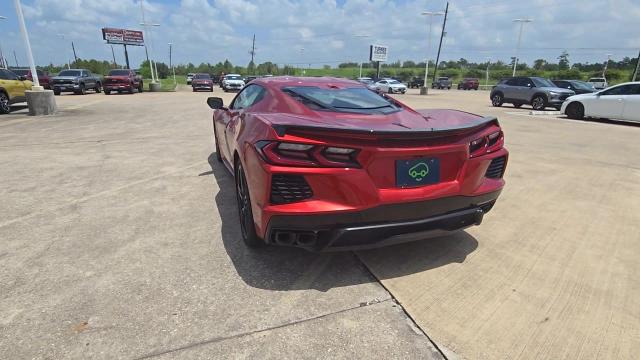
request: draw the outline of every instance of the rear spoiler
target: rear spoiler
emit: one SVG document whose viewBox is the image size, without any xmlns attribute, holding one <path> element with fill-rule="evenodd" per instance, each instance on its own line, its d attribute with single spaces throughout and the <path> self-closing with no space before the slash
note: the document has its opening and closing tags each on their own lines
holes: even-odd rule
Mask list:
<svg viewBox="0 0 640 360">
<path fill-rule="evenodd" d="M 479 117 L 477 120 L 463 125 L 455 126 L 444 128 L 436 128 L 414 129 L 404 128 L 396 130 L 381 130 L 362 128 L 351 128 L 287 124 L 272 124 L 272 127 L 278 136 L 282 137 L 291 132 L 304 132 L 340 134 L 344 136 L 349 134 L 374 136 L 390 138 L 434 138 L 459 135 L 476 131 L 492 124 L 498 125 L 498 121 L 496 117 Z"/>
</svg>

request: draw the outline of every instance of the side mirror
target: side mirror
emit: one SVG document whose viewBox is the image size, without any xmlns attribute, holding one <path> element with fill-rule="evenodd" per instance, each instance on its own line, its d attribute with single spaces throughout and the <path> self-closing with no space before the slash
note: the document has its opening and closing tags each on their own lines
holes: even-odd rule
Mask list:
<svg viewBox="0 0 640 360">
<path fill-rule="evenodd" d="M 207 103 L 209 107 L 215 110 L 218 109 L 223 109 L 224 107 L 222 98 L 216 97 L 208 97 L 207 99 Z"/>
<path fill-rule="evenodd" d="M 27 77 L 23 75 L 19 76 L 18 75 L 18 79 L 21 81 L 23 81 L 27 80 Z"/>
</svg>

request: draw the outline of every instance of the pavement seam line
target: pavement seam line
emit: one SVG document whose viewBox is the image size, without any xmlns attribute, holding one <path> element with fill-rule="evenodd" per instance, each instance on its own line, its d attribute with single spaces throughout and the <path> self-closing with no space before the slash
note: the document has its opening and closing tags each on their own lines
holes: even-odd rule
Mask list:
<svg viewBox="0 0 640 360">
<path fill-rule="evenodd" d="M 203 341 L 189 344 L 179 347 L 163 351 L 156 352 L 134 358 L 136 360 L 150 359 L 151 358 L 186 350 L 205 345 L 213 344 L 228 340 L 230 340 L 261 333 L 263 332 L 275 330 L 295 325 L 328 317 L 374 305 L 390 301 L 392 300 L 391 298 L 383 300 L 377 300 L 361 303 L 356 306 L 350 307 L 336 311 L 315 316 L 301 319 L 282 324 L 264 328 L 237 334 L 234 335 L 218 337 Z"/>
<path fill-rule="evenodd" d="M 393 294 L 371 270 L 362 259 L 357 252 L 352 252 L 356 258 L 363 266 L 366 270 L 383 288 L 390 296 L 394 303 L 396 303 L 403 312 L 407 317 L 413 324 L 428 340 L 435 348 L 445 360 L 449 360 L 445 353 L 443 351 L 438 345 L 426 332 L 405 309 L 401 302 L 396 299 Z"/>
<path fill-rule="evenodd" d="M 154 180 L 186 170 L 203 164 L 200 161 L 191 165 L 150 177 L 132 182 L 112 189 L 102 191 L 91 195 L 85 196 L 51 208 L 40 210 L 9 220 L 0 223 L 0 228 L 7 226 L 20 221 L 26 220 L 45 213 L 55 211 L 69 206 L 87 201 L 104 195 L 108 195 L 139 184 Z"/>
</svg>

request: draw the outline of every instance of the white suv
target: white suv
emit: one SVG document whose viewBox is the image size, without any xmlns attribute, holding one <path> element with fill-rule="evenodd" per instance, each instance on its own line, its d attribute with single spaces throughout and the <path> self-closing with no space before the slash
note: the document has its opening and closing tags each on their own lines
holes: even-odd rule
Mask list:
<svg viewBox="0 0 640 360">
<path fill-rule="evenodd" d="M 246 85 L 242 76 L 238 74 L 229 74 L 224 77 L 224 78 L 222 82 L 222 87 L 225 92 L 232 90 L 239 90 L 241 89 Z"/>
<path fill-rule="evenodd" d="M 608 87 L 608 83 L 606 79 L 607 78 L 601 77 L 599 78 L 591 78 L 587 81 L 590 83 L 595 87 L 593 88 L 600 90 L 600 89 L 604 89 Z"/>
</svg>

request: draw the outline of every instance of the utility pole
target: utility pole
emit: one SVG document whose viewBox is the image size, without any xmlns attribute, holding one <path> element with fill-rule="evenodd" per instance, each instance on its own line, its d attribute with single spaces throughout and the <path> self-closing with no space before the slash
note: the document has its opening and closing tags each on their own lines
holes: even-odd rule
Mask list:
<svg viewBox="0 0 640 360">
<path fill-rule="evenodd" d="M 172 69 L 174 81 L 174 85 L 177 84 L 176 79 L 175 73 L 175 69 L 172 64 L 172 43 L 168 43 L 169 47 L 169 63 L 170 69 Z"/>
<path fill-rule="evenodd" d="M 514 76 L 515 78 L 517 63 L 518 63 L 518 59 L 520 48 L 521 40 L 523 29 L 524 24 L 527 23 L 534 21 L 530 19 L 514 19 L 513 22 L 518 22 L 520 23 L 520 27 L 516 51 L 516 55 L 514 61 L 512 76 Z"/>
<path fill-rule="evenodd" d="M 606 79 L 606 74 L 608 67 L 608 65 L 610 61 L 612 54 L 607 54 L 607 62 L 606 60 L 604 68 L 603 70 L 602 77 Z"/>
<path fill-rule="evenodd" d="M 437 74 L 437 72 L 441 50 L 444 34 L 445 36 L 446 22 L 447 20 L 449 3 L 447 2 L 446 8 L 445 11 L 443 25 L 440 40 L 437 56 L 435 66 L 433 78 L 433 82 L 435 83 Z"/>
<path fill-rule="evenodd" d="M 488 89 L 489 75 L 489 69 L 491 58 L 487 58 L 486 76 L 486 80 L 485 84 L 487 87 Z"/>
<path fill-rule="evenodd" d="M 16 64 L 16 67 L 19 67 L 19 65 L 15 50 L 13 50 L 14 59 Z"/>
<path fill-rule="evenodd" d="M 76 65 L 77 66 L 78 59 L 76 53 L 75 47 L 73 41 L 70 43 L 72 44 L 72 48 L 73 52 Z"/>
<path fill-rule="evenodd" d="M 126 65 L 127 69 L 131 69 L 130 67 L 128 53 L 127 49 L 127 45 L 123 43 L 125 56 Z M 147 56 L 147 62 L 148 60 L 148 54 Z M 146 45 L 145 47 L 145 52 L 146 50 Z"/>
<path fill-rule="evenodd" d="M 636 63 L 636 66 L 633 74 L 632 81 L 636 81 L 637 75 L 638 77 L 638 73 L 640 70 L 640 50 L 638 56 Z"/>
<path fill-rule="evenodd" d="M 255 52 L 255 33 L 253 36 L 252 47 L 250 51 L 249 52 L 251 56 L 251 64 L 253 64 L 252 73 L 252 75 L 255 75 L 255 72 L 256 66 L 254 62 Z"/>
<path fill-rule="evenodd" d="M 428 92 L 428 87 L 427 82 L 428 76 L 429 62 L 430 48 L 431 50 L 432 29 L 433 17 L 443 15 L 445 14 L 442 12 L 431 12 L 425 11 L 420 14 L 424 15 L 429 16 L 429 24 L 428 43 L 426 61 L 425 68 L 424 85 L 423 83 L 424 91 L 425 96 Z M 421 89 L 421 95 L 423 92 Z"/>
</svg>

